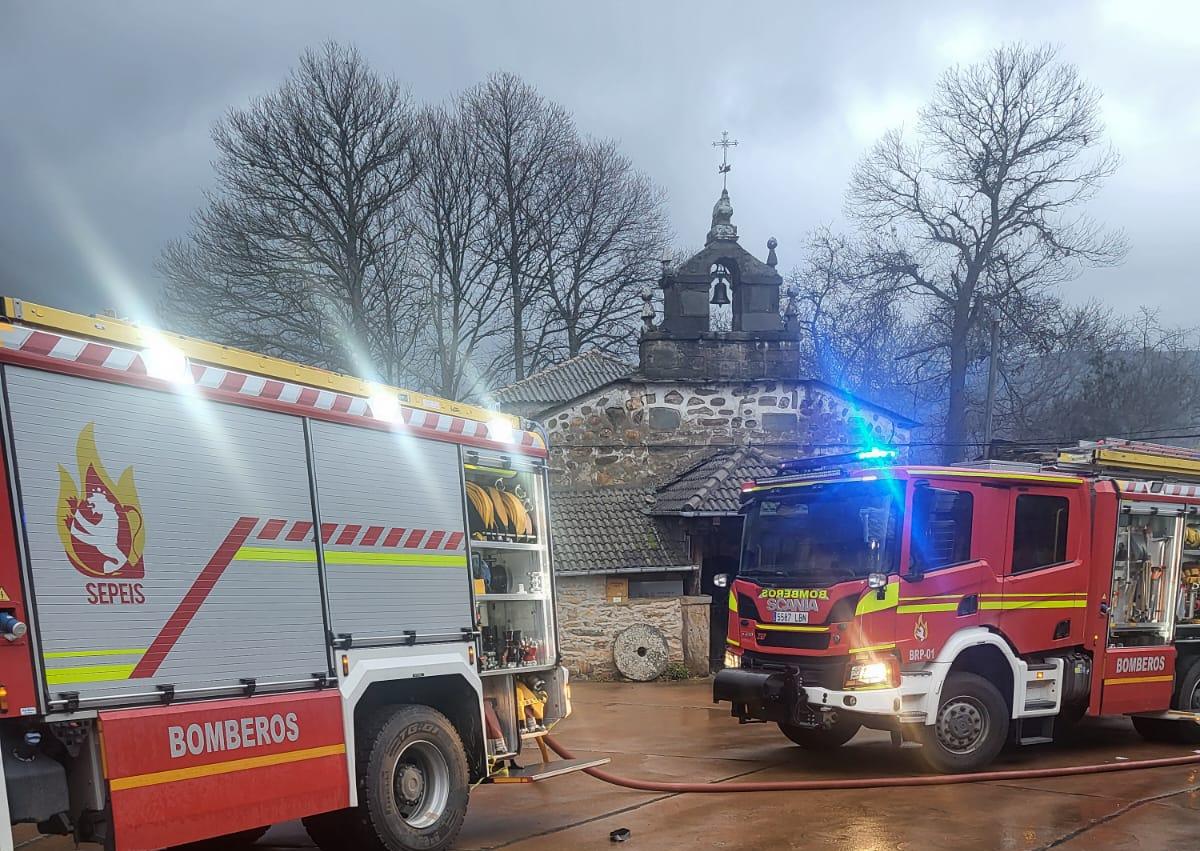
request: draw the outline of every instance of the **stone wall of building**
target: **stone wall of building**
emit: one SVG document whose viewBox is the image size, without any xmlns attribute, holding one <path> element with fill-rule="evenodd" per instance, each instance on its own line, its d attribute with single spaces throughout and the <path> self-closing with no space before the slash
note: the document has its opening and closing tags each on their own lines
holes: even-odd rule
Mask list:
<svg viewBox="0 0 1200 851">
<path fill-rule="evenodd" d="M 891 418 L 871 407 L 856 407 L 852 401 L 814 382 L 769 380 L 695 383 L 628 380 L 609 386 L 543 418 L 553 447 L 553 469 L 555 485 L 573 487 L 658 484 L 720 446 L 749 444 L 786 456 L 790 447 L 843 443 L 852 445 L 908 440 L 907 430 L 896 427 Z"/>
<path fill-rule="evenodd" d="M 613 640 L 621 630 L 636 623 L 648 624 L 660 630 L 667 640 L 670 662 L 685 662 L 682 605 L 680 597 L 632 599 L 619 603 L 610 603 L 605 596 L 606 576 L 598 575 L 564 575 L 556 578 L 556 594 L 560 647 L 564 663 L 574 674 L 584 678 L 612 679 L 618 676 L 613 660 Z M 708 634 L 706 629 L 702 640 L 707 649 Z"/>
<path fill-rule="evenodd" d="M 681 598 L 684 661 L 690 673 L 696 676 L 707 676 L 710 672 L 710 618 L 712 598 L 704 595 Z"/>
</svg>

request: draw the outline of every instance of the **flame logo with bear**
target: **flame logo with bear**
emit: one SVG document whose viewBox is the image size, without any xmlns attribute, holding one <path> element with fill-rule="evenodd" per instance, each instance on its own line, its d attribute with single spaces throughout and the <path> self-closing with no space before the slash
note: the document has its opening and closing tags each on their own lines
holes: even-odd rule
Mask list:
<svg viewBox="0 0 1200 851">
<path fill-rule="evenodd" d="M 924 642 L 928 636 L 928 626 L 923 614 L 918 616 L 914 628 L 914 637 L 917 642 Z"/>
<path fill-rule="evenodd" d="M 57 526 L 66 555 L 74 567 L 87 576 L 124 579 L 140 579 L 144 577 L 144 523 L 131 466 L 126 468 L 115 484 L 106 471 L 96 447 L 93 423 L 88 423 L 79 434 L 76 451 L 80 480 L 78 486 L 68 470 L 59 464 L 60 489 Z"/>
</svg>

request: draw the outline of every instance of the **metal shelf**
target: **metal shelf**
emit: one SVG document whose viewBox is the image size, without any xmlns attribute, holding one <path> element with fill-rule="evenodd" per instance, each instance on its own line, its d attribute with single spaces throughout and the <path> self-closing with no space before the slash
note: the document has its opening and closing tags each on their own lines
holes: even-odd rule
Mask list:
<svg viewBox="0 0 1200 851">
<path fill-rule="evenodd" d="M 540 551 L 544 549 L 544 545 L 540 543 L 527 543 L 483 540 L 471 539 L 470 544 L 471 548 L 489 549 L 523 551 Z"/>
<path fill-rule="evenodd" d="M 533 601 L 544 602 L 546 598 L 545 594 L 520 593 L 490 593 L 475 596 L 476 601 L 492 602 L 513 601 Z"/>
<path fill-rule="evenodd" d="M 492 676 L 506 674 L 516 674 L 542 670 L 548 670 L 553 667 L 552 663 L 544 663 L 540 663 L 509 668 L 479 669 L 479 676 Z"/>
</svg>

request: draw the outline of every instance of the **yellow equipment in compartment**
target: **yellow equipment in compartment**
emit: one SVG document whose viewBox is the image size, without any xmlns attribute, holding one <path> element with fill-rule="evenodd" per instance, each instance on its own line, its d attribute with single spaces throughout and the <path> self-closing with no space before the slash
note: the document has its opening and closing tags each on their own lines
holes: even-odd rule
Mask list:
<svg viewBox="0 0 1200 851">
<path fill-rule="evenodd" d="M 538 692 L 519 679 L 516 683 L 516 696 L 518 707 L 518 717 L 523 720 L 527 733 L 544 729 L 544 712 L 547 696 L 544 691 Z"/>
</svg>

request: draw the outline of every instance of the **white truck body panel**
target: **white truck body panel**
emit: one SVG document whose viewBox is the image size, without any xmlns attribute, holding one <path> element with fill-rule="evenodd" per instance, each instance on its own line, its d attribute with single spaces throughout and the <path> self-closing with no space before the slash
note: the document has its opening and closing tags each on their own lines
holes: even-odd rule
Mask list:
<svg viewBox="0 0 1200 851">
<path fill-rule="evenodd" d="M 292 680 L 328 670 L 318 572 L 310 535 L 307 560 L 289 563 L 243 558 L 242 543 L 230 539 L 239 522 L 251 517 L 257 530 L 271 518 L 311 522 L 312 512 L 302 418 L 139 388 L 8 366 L 5 375 L 33 595 L 36 600 L 40 649 L 51 700 L 68 692 L 113 702 L 171 683 L 177 690 L 237 684 L 241 678 Z M 68 499 L 87 502 L 96 477 L 122 493 L 115 508 L 109 495 L 98 494 L 100 512 L 78 518 L 74 542 L 80 560 L 92 556 L 92 564 L 75 564 L 65 548 L 62 527 L 70 523 Z M 132 535 L 141 539 L 140 568 L 127 562 L 127 543 L 114 539 L 113 524 L 121 512 Z M 213 583 L 199 578 L 215 558 L 227 562 Z M 188 595 L 200 605 L 192 617 L 175 616 Z M 156 645 L 167 653 L 157 665 L 142 665 Z"/>
</svg>

